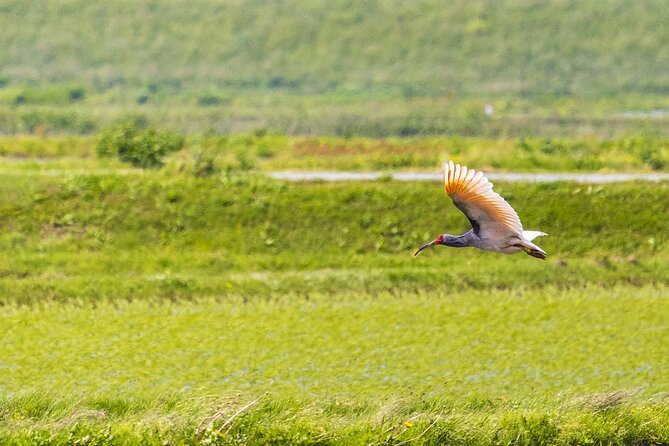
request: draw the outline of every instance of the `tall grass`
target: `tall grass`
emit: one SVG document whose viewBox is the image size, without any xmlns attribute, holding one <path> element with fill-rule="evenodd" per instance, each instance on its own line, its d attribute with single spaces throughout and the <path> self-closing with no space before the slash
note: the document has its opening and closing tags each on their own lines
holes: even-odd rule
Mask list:
<svg viewBox="0 0 669 446">
<path fill-rule="evenodd" d="M 178 175 L 186 173 L 198 176 L 215 176 L 225 172 L 244 172 L 301 169 L 313 170 L 392 171 L 411 170 L 436 171 L 445 160 L 452 159 L 485 171 L 527 171 L 638 172 L 665 171 L 669 166 L 669 139 L 644 133 L 613 139 L 531 137 L 498 139 L 471 137 L 366 138 L 356 137 L 299 137 L 264 131 L 221 136 L 188 136 L 183 150 L 165 158 L 166 170 Z M 103 171 L 122 166 L 116 159 L 97 158 L 96 145 L 105 142 L 99 135 L 87 137 L 67 136 L 24 136 L 0 137 L 0 155 L 5 157 L 0 163 L 0 168 L 26 171 L 32 166 L 33 170 Z"/>
</svg>

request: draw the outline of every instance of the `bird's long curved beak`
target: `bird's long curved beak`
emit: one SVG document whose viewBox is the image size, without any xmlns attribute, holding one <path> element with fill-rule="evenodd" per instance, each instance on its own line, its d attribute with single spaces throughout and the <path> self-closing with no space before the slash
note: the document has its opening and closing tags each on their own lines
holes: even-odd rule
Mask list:
<svg viewBox="0 0 669 446">
<path fill-rule="evenodd" d="M 433 241 L 428 243 L 427 243 L 419 248 L 414 254 L 413 256 L 417 256 L 421 251 L 434 245 L 436 243 Z"/>
</svg>

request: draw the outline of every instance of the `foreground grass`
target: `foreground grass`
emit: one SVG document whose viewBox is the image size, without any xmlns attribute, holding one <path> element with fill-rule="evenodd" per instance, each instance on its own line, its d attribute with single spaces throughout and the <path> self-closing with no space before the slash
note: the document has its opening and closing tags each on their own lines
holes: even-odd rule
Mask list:
<svg viewBox="0 0 669 446">
<path fill-rule="evenodd" d="M 427 429 L 416 443 L 534 444 L 541 442 L 584 445 L 591 441 L 616 444 L 663 444 L 669 441 L 666 376 L 669 364 L 659 341 L 667 336 L 666 287 L 636 288 L 622 286 L 609 290 L 593 287 L 565 292 L 552 287 L 526 292 L 478 291 L 412 294 L 398 298 L 388 293 L 297 296 L 243 303 L 243 299 L 166 302 L 141 302 L 88 305 L 45 305 L 40 308 L 4 307 L 1 312 L 4 327 L 0 412 L 0 439 L 21 444 L 43 439 L 64 444 L 85 437 L 94 444 L 153 443 L 196 443 L 197 423 L 220 410 L 224 416 L 198 439 L 226 444 L 244 443 L 365 444 L 376 442 L 394 444 L 417 436 Z M 266 392 L 270 393 L 237 417 L 226 434 L 216 435 L 217 428 L 237 410 Z"/>
</svg>

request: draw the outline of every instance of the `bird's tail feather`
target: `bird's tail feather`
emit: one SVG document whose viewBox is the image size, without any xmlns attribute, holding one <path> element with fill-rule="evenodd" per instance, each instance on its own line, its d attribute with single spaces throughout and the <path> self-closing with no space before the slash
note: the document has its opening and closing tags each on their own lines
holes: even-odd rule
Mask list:
<svg viewBox="0 0 669 446">
<path fill-rule="evenodd" d="M 543 232 L 539 231 L 524 231 L 522 232 L 523 238 L 524 238 L 529 241 L 531 241 L 536 238 L 540 236 L 546 236 L 547 234 Z"/>
</svg>

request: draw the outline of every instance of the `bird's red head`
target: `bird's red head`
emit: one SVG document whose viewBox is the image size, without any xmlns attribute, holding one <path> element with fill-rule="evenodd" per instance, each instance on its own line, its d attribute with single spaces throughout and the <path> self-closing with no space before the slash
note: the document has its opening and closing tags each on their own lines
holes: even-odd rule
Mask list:
<svg viewBox="0 0 669 446">
<path fill-rule="evenodd" d="M 436 245 L 443 244 L 445 239 L 443 234 L 439 234 L 433 241 L 426 244 L 419 248 L 414 254 L 414 256 L 418 255 L 421 251 L 432 246 Z"/>
</svg>

